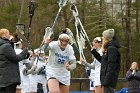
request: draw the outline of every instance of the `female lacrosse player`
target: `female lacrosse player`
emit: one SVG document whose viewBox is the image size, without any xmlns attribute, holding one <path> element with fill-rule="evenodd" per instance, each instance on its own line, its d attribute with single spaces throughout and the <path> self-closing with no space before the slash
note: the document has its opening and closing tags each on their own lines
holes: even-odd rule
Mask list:
<svg viewBox="0 0 140 93">
<path fill-rule="evenodd" d="M 93 93 L 102 93 L 102 89 L 100 79 L 100 74 L 101 64 L 95 57 L 93 63 L 90 64 L 85 61 L 81 61 L 83 65 L 84 64 L 86 66 L 91 68 L 90 77 L 89 76 L 90 80 L 90 89 L 92 92 Z M 92 43 L 93 47 L 91 48 L 96 49 L 97 52 L 102 56 L 101 46 L 101 42 L 102 42 L 100 37 L 95 37 L 97 38 L 94 38 Z"/>
<path fill-rule="evenodd" d="M 72 70 L 76 68 L 76 59 L 74 55 L 74 52 L 72 47 L 69 43 L 69 39 L 70 39 L 68 35 L 64 33 L 63 33 L 59 35 L 58 41 L 54 41 L 50 42 L 50 38 L 49 37 L 44 40 L 46 41 L 44 41 L 47 47 L 48 50 L 49 48 L 49 55 L 48 62 L 46 68 L 47 78 L 49 93 L 67 93 L 69 92 L 70 78 L 70 70 Z"/>
<path fill-rule="evenodd" d="M 28 76 L 23 74 L 23 70 L 26 66 L 24 65 L 28 64 L 29 64 L 29 63 L 28 59 L 24 60 L 23 60 L 19 62 L 19 67 L 20 73 L 21 83 L 18 87 L 17 85 L 16 92 L 17 93 L 29 93 L 29 77 Z M 16 54 L 20 54 L 23 50 L 22 49 L 22 39 L 21 39 L 16 43 L 14 44 L 15 48 L 14 46 Z"/>
</svg>

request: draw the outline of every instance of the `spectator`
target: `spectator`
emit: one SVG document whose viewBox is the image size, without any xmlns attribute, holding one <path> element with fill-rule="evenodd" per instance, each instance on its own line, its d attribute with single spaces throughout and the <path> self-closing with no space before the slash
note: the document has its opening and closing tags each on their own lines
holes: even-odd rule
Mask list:
<svg viewBox="0 0 140 93">
<path fill-rule="evenodd" d="M 126 79 L 128 82 L 128 93 L 140 93 L 140 69 L 139 71 L 137 62 L 133 62 L 131 65 L 130 69 L 127 71 L 126 75 Z"/>
<path fill-rule="evenodd" d="M 114 34 L 114 29 L 107 29 L 109 30 L 105 30 L 102 35 L 103 35 L 102 48 L 103 56 L 99 56 L 101 55 L 95 50 L 97 49 L 94 49 L 91 51 L 95 58 L 100 62 L 101 62 L 101 70 L 100 74 L 101 86 L 103 86 L 103 89 L 104 93 L 114 93 L 118 78 L 120 69 L 120 54 L 118 50 L 119 47 L 120 49 L 119 42 L 115 39 Z"/>
<path fill-rule="evenodd" d="M 29 50 L 25 49 L 19 54 L 17 56 L 12 45 L 15 45 L 12 43 L 11 45 L 11 42 L 10 41 L 12 36 L 11 36 L 9 31 L 6 29 L 0 29 L 0 93 L 15 93 L 16 91 L 16 86 L 20 84 L 20 75 L 18 62 L 24 59 L 28 58 L 28 51 Z"/>
<path fill-rule="evenodd" d="M 95 57 L 93 63 L 90 64 L 86 62 L 82 61 L 84 65 L 91 68 L 91 72 L 89 77 L 90 81 L 90 89 L 92 92 L 93 93 L 102 93 L 102 89 L 100 79 L 100 73 L 101 63 L 99 62 L 98 61 Z M 101 45 L 102 45 L 101 42 L 101 38 L 99 37 L 95 37 L 97 38 L 94 38 L 92 43 L 94 50 L 95 48 L 97 52 L 102 56 Z"/>
</svg>

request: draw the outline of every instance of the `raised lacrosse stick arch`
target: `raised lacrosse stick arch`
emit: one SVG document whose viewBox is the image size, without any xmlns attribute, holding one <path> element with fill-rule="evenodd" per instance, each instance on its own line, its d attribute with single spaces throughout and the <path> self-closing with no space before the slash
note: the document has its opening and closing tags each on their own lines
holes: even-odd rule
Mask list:
<svg viewBox="0 0 140 93">
<path fill-rule="evenodd" d="M 71 4 L 71 10 L 75 19 L 75 26 L 78 26 L 78 28 L 82 29 L 80 30 L 83 36 L 84 36 L 88 43 L 91 49 L 92 47 L 92 45 L 90 41 L 84 28 L 79 17 L 79 12 L 78 14 L 77 6 L 75 4 Z"/>
<path fill-rule="evenodd" d="M 43 36 L 45 39 L 46 37 L 50 37 L 53 34 L 54 26 L 55 26 L 57 20 L 63 7 L 65 6 L 68 0 L 59 0 L 58 5 L 59 5 L 59 9 L 54 21 L 52 27 L 50 28 L 50 31 L 47 30 L 47 31 L 45 31 L 45 33 L 44 36 Z M 40 46 L 40 47 L 39 47 L 41 50 L 44 49 L 44 40 L 42 42 Z M 45 29 L 46 30 L 46 29 Z M 49 33 L 49 34 L 48 34 Z"/>
</svg>

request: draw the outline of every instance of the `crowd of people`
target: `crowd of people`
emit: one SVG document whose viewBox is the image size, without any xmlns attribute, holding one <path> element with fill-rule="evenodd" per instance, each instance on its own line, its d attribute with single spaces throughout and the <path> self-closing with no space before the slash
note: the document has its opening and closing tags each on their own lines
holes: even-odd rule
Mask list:
<svg viewBox="0 0 140 93">
<path fill-rule="evenodd" d="M 70 38 L 68 34 L 66 33 L 61 33 L 56 41 L 51 41 L 51 37 L 46 37 L 44 40 L 45 47 L 44 50 L 38 48 L 33 51 L 27 49 L 22 47 L 23 40 L 19 38 L 15 40 L 14 38 L 7 29 L 0 29 L 0 93 L 67 93 L 69 92 L 70 82 L 71 77 L 70 72 L 76 68 L 76 63 L 77 63 L 73 48 L 71 44 L 69 44 Z M 87 67 L 91 68 L 91 72 L 89 77 L 90 81 L 90 90 L 94 93 L 114 93 L 115 91 L 120 69 L 120 65 L 121 57 L 119 51 L 120 46 L 118 41 L 115 36 L 115 32 L 114 29 L 108 29 L 104 31 L 103 30 L 102 37 L 97 37 L 93 39 L 91 53 L 94 56 L 93 61 L 91 64 L 87 62 L 82 58 L 80 58 L 80 62 Z M 138 64 L 135 62 L 133 62 L 130 69 L 127 73 L 126 76 L 127 81 L 128 79 L 128 92 L 131 93 L 139 93 L 140 89 L 140 72 L 138 69 Z M 49 54 L 47 57 L 44 52 L 48 52 L 49 50 Z"/>
<path fill-rule="evenodd" d="M 15 41 L 13 37 L 7 29 L 0 29 L 0 50 L 1 48 L 0 57 L 0 85 L 0 93 L 47 93 L 49 89 L 49 93 L 67 93 L 69 92 L 70 78 L 70 71 L 76 68 L 76 60 L 72 46 L 69 43 L 69 39 L 70 39 L 68 35 L 64 33 L 60 34 L 58 40 L 56 41 L 51 41 L 50 43 L 50 38 L 47 37 L 44 41 L 45 45 L 45 50 L 39 49 L 41 48 L 36 49 L 33 51 L 25 49 L 22 48 L 22 41 L 23 40 L 19 39 Z M 45 56 L 45 52 L 43 51 L 49 51 L 49 56 Z"/>
</svg>

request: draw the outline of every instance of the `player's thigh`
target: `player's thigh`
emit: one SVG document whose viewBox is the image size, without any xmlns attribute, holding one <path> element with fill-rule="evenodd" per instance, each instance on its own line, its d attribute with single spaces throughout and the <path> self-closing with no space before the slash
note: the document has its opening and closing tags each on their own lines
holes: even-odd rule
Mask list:
<svg viewBox="0 0 140 93">
<path fill-rule="evenodd" d="M 97 86 L 95 88 L 95 93 L 102 93 L 102 89 L 101 85 Z"/>
<path fill-rule="evenodd" d="M 47 83 L 48 84 L 48 88 L 50 93 L 59 93 L 59 81 L 55 79 L 49 79 Z"/>
<path fill-rule="evenodd" d="M 68 93 L 69 91 L 69 86 L 64 85 L 60 85 L 60 93 Z"/>
</svg>

